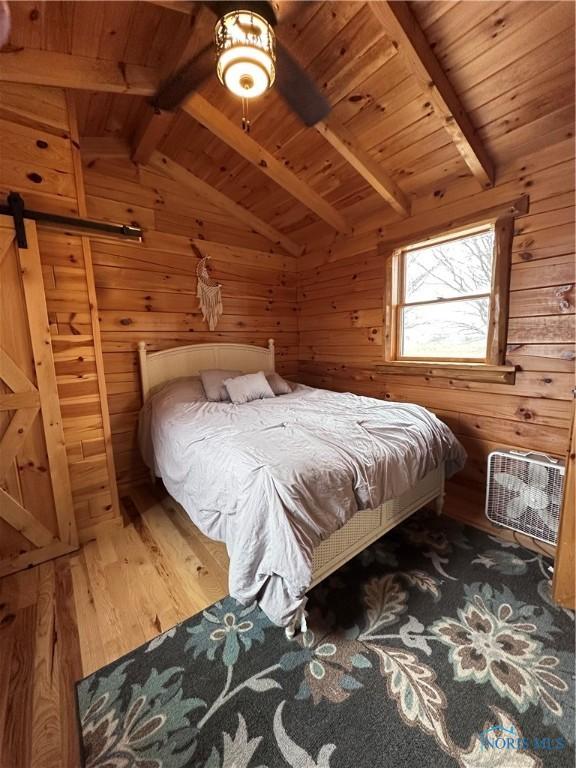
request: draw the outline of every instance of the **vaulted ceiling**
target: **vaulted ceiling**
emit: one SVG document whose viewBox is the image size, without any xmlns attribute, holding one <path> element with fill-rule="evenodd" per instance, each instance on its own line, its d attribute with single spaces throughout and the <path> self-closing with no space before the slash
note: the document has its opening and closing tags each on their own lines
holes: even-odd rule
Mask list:
<svg viewBox="0 0 576 768">
<path fill-rule="evenodd" d="M 247 141 L 240 131 L 241 105 L 212 77 L 179 113 L 154 118 L 146 99 L 160 80 L 206 45 L 212 33 L 214 18 L 199 2 L 11 2 L 13 33 L 0 61 L 0 79 L 14 79 L 14 69 L 25 69 L 37 51 L 69 53 L 94 72 L 94 81 L 118 78 L 118 87 L 99 92 L 82 90 L 82 70 L 71 84 L 75 89 L 80 131 L 86 151 L 127 145 L 140 163 L 166 157 L 299 244 L 316 226 L 349 231 L 360 218 L 382 211 L 383 222 L 406 216 L 413 198 L 442 191 L 454 178 L 476 175 L 480 189 L 505 161 L 526 151 L 537 133 L 570 133 L 573 124 L 574 54 L 574 5 L 563 2 L 415 2 L 405 6 L 415 24 L 408 39 L 403 37 L 402 20 L 386 3 L 342 2 L 296 2 L 278 2 L 281 39 L 323 91 L 334 109 L 325 124 L 306 129 L 273 89 L 250 106 L 252 129 Z M 131 93 L 111 92 L 124 90 L 124 80 L 133 84 Z M 3 62 L 12 70 L 2 76 Z M 51 70 L 46 58 L 43 71 Z"/>
</svg>

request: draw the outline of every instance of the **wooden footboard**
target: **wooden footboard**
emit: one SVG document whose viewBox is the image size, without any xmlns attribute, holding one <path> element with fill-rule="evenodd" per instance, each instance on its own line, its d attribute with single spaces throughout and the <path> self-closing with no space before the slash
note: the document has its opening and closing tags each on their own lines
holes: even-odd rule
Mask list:
<svg viewBox="0 0 576 768">
<path fill-rule="evenodd" d="M 442 463 L 438 468 L 430 472 L 414 487 L 397 499 L 391 500 L 376 509 L 360 511 L 351 518 L 346 524 L 318 546 L 314 554 L 312 587 L 331 574 L 364 549 L 413 513 L 427 504 L 434 502 L 435 509 L 440 513 L 444 492 L 444 467 Z"/>
</svg>

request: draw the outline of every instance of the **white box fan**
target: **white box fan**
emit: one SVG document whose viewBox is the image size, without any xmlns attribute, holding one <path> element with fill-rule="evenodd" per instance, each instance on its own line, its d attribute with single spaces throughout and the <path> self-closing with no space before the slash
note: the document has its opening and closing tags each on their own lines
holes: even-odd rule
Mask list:
<svg viewBox="0 0 576 768">
<path fill-rule="evenodd" d="M 565 468 L 561 461 L 540 453 L 515 451 L 495 451 L 489 454 L 486 501 L 486 516 L 491 522 L 520 532 L 534 538 L 554 545 L 557 541 L 562 499 L 562 494 Z"/>
</svg>

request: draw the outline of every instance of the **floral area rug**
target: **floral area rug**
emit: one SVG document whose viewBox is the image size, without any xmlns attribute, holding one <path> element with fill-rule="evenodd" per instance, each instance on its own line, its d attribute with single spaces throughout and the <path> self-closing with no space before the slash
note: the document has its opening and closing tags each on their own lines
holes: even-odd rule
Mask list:
<svg viewBox="0 0 576 768">
<path fill-rule="evenodd" d="M 308 631 L 289 642 L 256 606 L 243 607 L 229 597 L 78 683 L 77 692 L 84 759 L 86 768 L 355 768 L 455 766 L 466 768 L 525 768 L 574 766 L 574 616 L 551 603 L 548 560 L 525 549 L 425 512 L 415 516 L 354 559 L 310 594 Z"/>
</svg>

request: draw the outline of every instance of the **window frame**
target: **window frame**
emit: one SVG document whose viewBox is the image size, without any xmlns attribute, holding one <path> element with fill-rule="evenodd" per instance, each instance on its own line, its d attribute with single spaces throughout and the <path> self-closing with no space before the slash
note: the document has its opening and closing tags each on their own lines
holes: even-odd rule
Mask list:
<svg viewBox="0 0 576 768">
<path fill-rule="evenodd" d="M 388 252 L 385 259 L 385 283 L 384 312 L 385 316 L 384 353 L 385 364 L 378 366 L 379 370 L 385 369 L 395 373 L 401 372 L 435 376 L 444 375 L 454 378 L 465 378 L 497 381 L 501 383 L 513 383 L 515 367 L 505 365 L 508 319 L 509 289 L 512 243 L 514 231 L 514 217 L 508 214 L 475 221 L 469 224 L 446 229 L 428 238 L 412 239 L 395 244 L 394 249 Z M 491 290 L 489 294 L 489 315 L 485 358 L 424 358 L 400 355 L 401 334 L 401 309 L 407 305 L 404 300 L 405 254 L 411 250 L 452 240 L 484 230 L 490 227 L 494 232 Z M 461 300 L 473 296 L 438 301 Z M 421 302 L 430 305 L 436 301 Z"/>
</svg>

